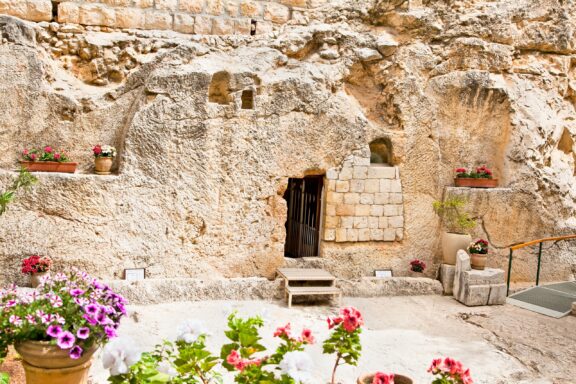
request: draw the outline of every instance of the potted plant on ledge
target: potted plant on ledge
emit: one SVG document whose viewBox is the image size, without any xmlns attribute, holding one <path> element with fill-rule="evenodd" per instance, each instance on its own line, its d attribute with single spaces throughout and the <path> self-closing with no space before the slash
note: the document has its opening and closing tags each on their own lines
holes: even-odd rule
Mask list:
<svg viewBox="0 0 576 384">
<path fill-rule="evenodd" d="M 456 168 L 455 186 L 458 187 L 487 188 L 494 188 L 498 186 L 498 179 L 493 178 L 493 172 L 485 166 L 482 166 L 475 169 L 477 170 L 468 172 L 467 168 Z"/>
<path fill-rule="evenodd" d="M 0 292 L 0 359 L 6 356 L 9 345 L 13 345 L 22 358 L 27 383 L 86 384 L 92 357 L 97 348 L 116 336 L 116 331 L 122 317 L 126 314 L 124 298 L 84 272 L 72 271 L 66 274 L 60 273 L 42 278 L 38 290 L 31 292 L 21 292 L 13 288 Z"/>
<path fill-rule="evenodd" d="M 22 153 L 22 158 L 20 161 L 21 165 L 29 171 L 32 172 L 36 171 L 41 172 L 53 172 L 74 173 L 78 164 L 75 162 L 71 162 L 67 156 L 60 151 L 57 151 L 50 146 L 46 146 L 42 149 L 35 148 L 31 149 L 25 149 Z"/>
<path fill-rule="evenodd" d="M 40 279 L 48 274 L 52 264 L 51 258 L 46 256 L 42 257 L 38 255 L 32 255 L 22 261 L 22 273 L 30 275 L 30 282 L 32 287 L 35 288 L 40 284 Z"/>
<path fill-rule="evenodd" d="M 443 264 L 455 265 L 457 251 L 461 249 L 466 250 L 473 239 L 468 232 L 476 226 L 476 222 L 464 209 L 467 203 L 467 199 L 460 196 L 451 196 L 442 201 L 435 201 L 432 207 L 441 219 L 446 231 L 442 235 L 442 244 Z"/>
<path fill-rule="evenodd" d="M 116 155 L 116 150 L 114 147 L 107 145 L 102 146 L 99 144 L 93 148 L 93 154 L 95 158 L 95 173 L 99 175 L 107 175 L 111 174 L 111 169 L 113 164 L 113 160 Z"/>
<path fill-rule="evenodd" d="M 471 243 L 468 248 L 468 251 L 470 255 L 471 267 L 478 270 L 484 270 L 486 265 L 488 253 L 488 243 L 485 239 L 480 239 Z"/>
<path fill-rule="evenodd" d="M 410 266 L 409 275 L 412 277 L 423 277 L 423 273 L 426 267 L 426 263 L 424 261 L 417 259 L 415 259 L 410 262 Z"/>
</svg>

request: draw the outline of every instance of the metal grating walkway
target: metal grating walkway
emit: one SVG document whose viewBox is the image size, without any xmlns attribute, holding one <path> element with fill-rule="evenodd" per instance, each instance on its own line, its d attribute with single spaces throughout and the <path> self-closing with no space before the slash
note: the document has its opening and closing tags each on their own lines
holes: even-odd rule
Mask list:
<svg viewBox="0 0 576 384">
<path fill-rule="evenodd" d="M 568 315 L 571 311 L 572 303 L 576 301 L 576 282 L 567 282 L 563 283 L 558 283 L 542 286 L 534 287 L 512 295 L 508 297 L 507 302 L 514 305 L 539 313 L 552 317 L 559 318 Z"/>
</svg>

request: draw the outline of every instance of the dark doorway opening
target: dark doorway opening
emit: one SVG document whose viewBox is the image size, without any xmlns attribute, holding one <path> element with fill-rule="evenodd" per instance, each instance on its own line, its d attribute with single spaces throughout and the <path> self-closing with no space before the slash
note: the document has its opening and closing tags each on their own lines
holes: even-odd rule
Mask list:
<svg viewBox="0 0 576 384">
<path fill-rule="evenodd" d="M 323 180 L 323 176 L 309 176 L 302 179 L 298 178 L 290 178 L 284 197 L 287 202 L 288 210 L 286 225 L 286 233 L 285 256 L 294 258 L 312 256 L 318 256 L 319 250 L 322 198 Z"/>
</svg>

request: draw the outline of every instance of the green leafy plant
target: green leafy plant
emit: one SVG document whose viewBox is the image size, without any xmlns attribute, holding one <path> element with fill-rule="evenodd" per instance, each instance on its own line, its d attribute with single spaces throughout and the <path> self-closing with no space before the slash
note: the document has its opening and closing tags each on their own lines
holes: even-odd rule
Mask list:
<svg viewBox="0 0 576 384">
<path fill-rule="evenodd" d="M 263 327 L 263 321 L 259 316 L 245 319 L 238 318 L 234 312 L 228 319 L 228 330 L 224 333 L 233 342 L 222 346 L 221 357 L 224 361 L 223 366 L 230 371 L 236 371 L 235 382 L 243 384 L 293 384 L 298 383 L 309 375 L 308 369 L 312 364 L 309 358 L 303 351 L 304 345 L 313 343 L 314 339 L 309 329 L 304 329 L 300 337 L 296 338 L 291 335 L 290 323 L 277 329 L 273 336 L 281 338 L 282 342 L 273 355 L 258 358 L 253 355 L 259 352 L 263 352 L 267 349 L 260 343 L 259 328 Z M 279 376 L 273 371 L 282 370 Z"/>
<path fill-rule="evenodd" d="M 18 175 L 17 179 L 13 183 L 8 189 L 0 194 L 0 216 L 6 212 L 9 204 L 14 201 L 17 193 L 20 189 L 28 189 L 39 180 L 25 169 L 21 168 Z"/>
<path fill-rule="evenodd" d="M 352 307 L 349 307 L 340 309 L 340 316 L 332 318 L 328 318 L 328 328 L 333 330 L 331 335 L 323 344 L 323 353 L 328 354 L 332 354 L 336 353 L 336 360 L 332 371 L 331 384 L 336 384 L 336 373 L 338 366 L 345 364 L 353 365 L 357 365 L 360 355 L 362 349 L 360 339 L 361 327 L 364 323 L 361 313 L 356 309 Z"/>
<path fill-rule="evenodd" d="M 1 372 L 0 375 L 0 384 L 9 384 L 10 380 L 9 379 L 9 374 L 4 372 Z"/>
<path fill-rule="evenodd" d="M 193 341 L 187 342 L 184 338 L 180 338 L 174 343 L 166 341 L 156 346 L 154 351 L 143 353 L 138 361 L 125 372 L 109 377 L 108 381 L 113 384 L 191 384 L 200 383 L 204 384 L 215 383 L 221 383 L 221 376 L 213 368 L 218 364 L 219 359 L 206 349 L 206 334 L 200 334 Z M 118 369 L 118 362 L 105 357 L 106 364 L 109 368 Z M 108 348 L 105 353 L 116 356 Z"/>
<path fill-rule="evenodd" d="M 466 234 L 477 225 L 476 220 L 474 219 L 464 210 L 468 201 L 466 198 L 459 196 L 451 196 L 442 201 L 435 201 L 433 204 L 433 209 L 441 219 L 447 231 L 453 233 Z"/>
</svg>

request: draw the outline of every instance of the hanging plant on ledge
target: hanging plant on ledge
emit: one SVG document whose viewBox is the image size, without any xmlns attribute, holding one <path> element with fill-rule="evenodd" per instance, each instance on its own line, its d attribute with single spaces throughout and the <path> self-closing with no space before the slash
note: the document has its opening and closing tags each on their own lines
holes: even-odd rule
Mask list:
<svg viewBox="0 0 576 384">
<path fill-rule="evenodd" d="M 19 163 L 30 172 L 53 172 L 74 173 L 78 164 L 75 162 L 71 162 L 65 153 L 56 150 L 50 146 L 46 146 L 42 149 L 35 148 L 29 149 L 25 149 L 22 153 L 22 158 Z"/>
<path fill-rule="evenodd" d="M 493 174 L 491 170 L 485 166 L 480 166 L 482 167 L 477 167 L 475 171 L 469 171 L 465 168 L 456 168 L 455 186 L 458 187 L 487 188 L 494 188 L 498 186 L 498 179 L 493 178 Z"/>
</svg>

